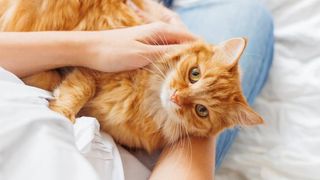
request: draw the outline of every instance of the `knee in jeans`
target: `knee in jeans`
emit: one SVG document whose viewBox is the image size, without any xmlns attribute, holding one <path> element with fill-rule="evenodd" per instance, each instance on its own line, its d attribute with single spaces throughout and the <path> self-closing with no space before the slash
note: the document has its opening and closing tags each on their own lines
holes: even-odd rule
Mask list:
<svg viewBox="0 0 320 180">
<path fill-rule="evenodd" d="M 243 1 L 237 1 L 242 4 L 241 7 L 242 9 L 243 7 L 242 11 L 247 12 L 250 17 L 250 19 L 249 20 L 253 22 L 258 22 L 259 24 L 263 24 L 265 25 L 264 28 L 268 28 L 268 30 L 273 31 L 273 18 L 271 14 L 264 5 L 260 2 L 256 0 L 247 0 Z"/>
</svg>

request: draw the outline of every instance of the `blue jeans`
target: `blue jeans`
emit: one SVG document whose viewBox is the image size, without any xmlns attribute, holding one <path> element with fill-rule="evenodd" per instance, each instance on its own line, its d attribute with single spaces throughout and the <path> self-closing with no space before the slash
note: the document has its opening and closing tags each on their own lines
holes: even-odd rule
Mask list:
<svg viewBox="0 0 320 180">
<path fill-rule="evenodd" d="M 255 1 L 251 0 L 203 0 L 189 7 L 176 9 L 182 19 L 192 32 L 201 36 L 209 42 L 215 44 L 233 37 L 248 37 L 248 46 L 240 61 L 240 63 L 243 75 L 242 84 L 242 88 L 249 103 L 252 105 L 254 100 L 261 90 L 266 81 L 273 57 L 273 47 L 274 43 L 273 30 L 273 22 L 271 17 L 264 7 Z M 234 129 L 229 129 L 220 134 L 217 142 L 216 157 L 216 168 L 219 168 L 225 156 L 239 131 L 239 128 L 232 128 Z"/>
</svg>

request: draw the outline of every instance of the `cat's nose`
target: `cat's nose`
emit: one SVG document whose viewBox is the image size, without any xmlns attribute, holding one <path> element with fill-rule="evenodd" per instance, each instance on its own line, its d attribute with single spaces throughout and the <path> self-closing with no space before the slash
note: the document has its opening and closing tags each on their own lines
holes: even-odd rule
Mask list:
<svg viewBox="0 0 320 180">
<path fill-rule="evenodd" d="M 170 100 L 170 101 L 178 105 L 178 106 L 182 106 L 181 101 L 179 99 L 178 94 L 177 96 L 176 91 L 171 95 Z"/>
</svg>

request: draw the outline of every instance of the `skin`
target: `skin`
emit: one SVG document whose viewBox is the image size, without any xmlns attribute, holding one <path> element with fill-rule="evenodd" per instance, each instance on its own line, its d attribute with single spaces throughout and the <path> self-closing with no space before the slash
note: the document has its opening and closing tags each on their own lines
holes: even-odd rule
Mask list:
<svg viewBox="0 0 320 180">
<path fill-rule="evenodd" d="M 155 3 L 146 0 L 146 12 L 135 8 L 147 22 L 162 21 L 141 26 L 108 31 L 90 32 L 13 32 L 4 32 L 0 33 L 0 66 L 14 73 L 19 77 L 25 77 L 43 71 L 56 68 L 68 66 L 80 66 L 107 72 L 116 72 L 130 70 L 148 65 L 153 57 L 166 53 L 179 44 L 188 41 L 196 39 L 197 37 L 189 33 L 181 21 L 175 13 Z M 193 138 L 190 139 L 191 146 L 186 146 L 189 142 L 185 139 L 181 140 L 175 145 L 164 149 L 159 161 L 150 178 L 155 180 L 160 179 L 188 180 L 189 179 L 213 179 L 214 167 L 215 143 L 215 137 L 205 139 Z"/>
<path fill-rule="evenodd" d="M 157 22 L 141 26 L 115 30 L 91 32 L 34 32 L 4 32 L 0 33 L 0 65 L 5 68 L 11 71 L 20 77 L 24 77 L 42 71 L 50 69 L 68 66 L 81 66 L 105 72 L 113 72 L 124 71 L 142 67 L 150 63 L 150 59 L 165 53 L 176 46 L 177 43 L 193 40 L 195 38 L 189 33 L 174 26 Z M 160 45 L 164 44 L 163 37 L 169 45 Z"/>
<path fill-rule="evenodd" d="M 184 139 L 172 146 L 164 149 L 156 166 L 151 175 L 150 180 L 161 180 L 165 179 L 172 180 L 214 180 L 215 158 L 215 140 L 215 136 L 210 138 L 190 138 L 190 146 L 188 146 L 188 140 Z"/>
</svg>

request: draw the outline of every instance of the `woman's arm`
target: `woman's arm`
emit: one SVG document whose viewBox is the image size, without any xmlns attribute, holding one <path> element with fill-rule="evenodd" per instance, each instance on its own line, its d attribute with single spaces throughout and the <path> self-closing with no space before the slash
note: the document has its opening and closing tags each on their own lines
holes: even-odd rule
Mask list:
<svg viewBox="0 0 320 180">
<path fill-rule="evenodd" d="M 11 71 L 20 77 L 26 76 L 41 71 L 66 66 L 72 66 L 78 63 L 75 61 L 88 55 L 85 54 L 87 49 L 84 37 L 80 35 L 80 33 L 75 32 L 71 34 L 66 32 L 25 32 L 21 33 L 11 32 L 0 32 L 0 66 L 1 66 Z"/>
<path fill-rule="evenodd" d="M 175 44 L 194 39 L 194 36 L 184 30 L 168 24 L 160 23 L 152 23 L 147 25 L 121 29 L 105 31 L 89 32 L 0 32 L 0 65 L 20 77 L 24 77 L 38 72 L 61 67 L 70 66 L 82 66 L 106 72 L 112 72 L 128 70 L 138 68 L 146 65 L 157 56 L 165 52 L 172 47 L 162 43 Z"/>
<path fill-rule="evenodd" d="M 157 165 L 153 171 L 150 180 L 164 180 L 162 179 L 170 180 L 211 180 L 214 178 L 215 158 L 215 136 L 210 138 L 191 138 L 190 142 L 186 139 L 184 139 L 172 146 L 165 149 L 162 153 L 159 161 Z"/>
</svg>

